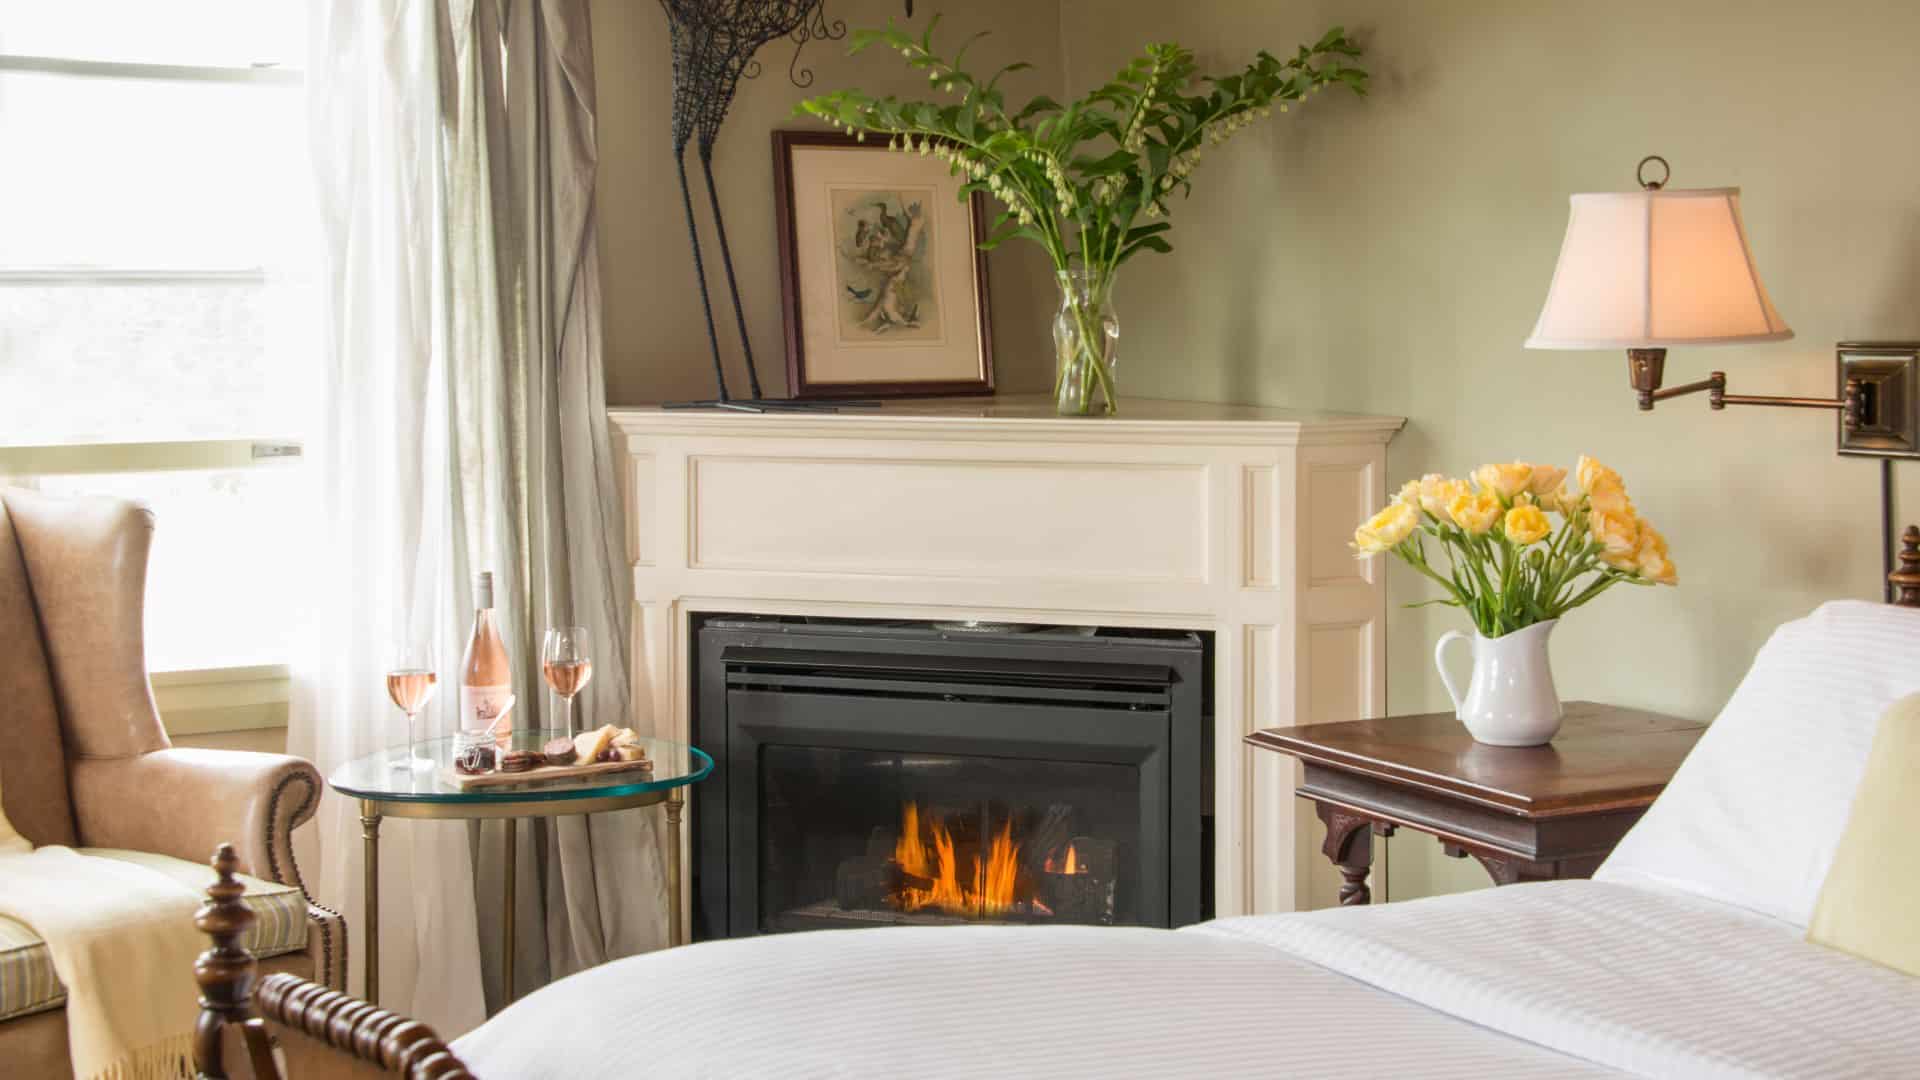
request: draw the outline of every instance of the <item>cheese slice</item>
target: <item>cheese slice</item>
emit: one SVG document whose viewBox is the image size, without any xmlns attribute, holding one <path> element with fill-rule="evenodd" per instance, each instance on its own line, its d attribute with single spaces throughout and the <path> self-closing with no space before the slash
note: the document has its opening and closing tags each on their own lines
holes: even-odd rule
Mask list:
<svg viewBox="0 0 1920 1080">
<path fill-rule="evenodd" d="M 576 761 L 581 764 L 590 764 L 596 761 L 600 753 L 612 743 L 616 730 L 611 724 L 575 737 Z"/>
</svg>

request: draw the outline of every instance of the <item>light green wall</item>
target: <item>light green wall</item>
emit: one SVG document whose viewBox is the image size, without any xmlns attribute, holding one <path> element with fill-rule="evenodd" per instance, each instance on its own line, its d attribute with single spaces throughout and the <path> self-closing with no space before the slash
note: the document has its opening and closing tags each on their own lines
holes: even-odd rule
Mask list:
<svg viewBox="0 0 1920 1080">
<path fill-rule="evenodd" d="M 1830 597 L 1879 597 L 1876 466 L 1835 457 L 1831 416 L 1778 410 L 1710 412 L 1699 398 L 1636 414 L 1618 353 L 1529 353 L 1520 347 L 1544 296 L 1572 192 L 1629 189 L 1638 158 L 1656 152 L 1672 160 L 1677 186 L 1741 186 L 1753 251 L 1778 307 L 1800 336 L 1784 345 L 1674 351 L 1669 383 L 1725 368 L 1736 393 L 1831 394 L 1833 343 L 1846 338 L 1920 338 L 1920 140 L 1913 135 L 1912 44 L 1920 38 L 1920 5 L 1890 0 L 1768 5 L 1732 0 L 1316 0 L 1282 3 L 1248 0 L 1062 0 L 1068 88 L 1084 91 L 1145 41 L 1176 39 L 1197 49 L 1205 69 L 1241 62 L 1262 45 L 1280 53 L 1340 22 L 1366 43 L 1375 92 L 1364 101 L 1331 94 L 1211 152 L 1196 176 L 1196 199 L 1174 207 L 1173 253 L 1132 263 L 1118 290 L 1126 393 L 1406 414 L 1412 420 L 1390 450 L 1391 479 L 1518 457 L 1563 462 L 1591 452 L 1624 472 L 1638 506 L 1670 536 L 1684 584 L 1678 591 L 1616 590 L 1560 627 L 1553 650 L 1562 696 L 1606 700 L 1710 718 L 1770 628 Z M 1389 618 L 1389 702 L 1395 712 L 1440 708 L 1446 699 L 1429 663 L 1433 640 L 1459 620 L 1447 610 L 1395 610 Z M 1478 867 L 1438 858 L 1429 840 L 1396 839 L 1392 893 L 1404 897 L 1483 884 Z M 1419 579 L 1397 569 L 1388 580 L 1395 603 L 1427 597 Z M 1911 510 L 1920 472 L 1907 471 L 1900 486 Z"/>
<path fill-rule="evenodd" d="M 670 149 L 671 82 L 665 17 L 654 0 L 592 0 L 600 162 L 598 193 L 608 398 L 614 405 L 709 397 L 714 393 L 709 348 L 693 280 L 681 198 Z M 883 48 L 848 57 L 846 40 L 808 43 L 798 60 L 816 74 L 812 90 L 797 89 L 788 79 L 793 44 L 780 40 L 761 51 L 762 76 L 743 82 L 716 146 L 715 167 L 758 368 L 770 394 L 785 387 L 785 360 L 774 218 L 771 131 L 818 125 L 791 117 L 794 104 L 810 94 L 854 85 L 870 92 L 925 96 L 927 81 Z M 1044 391 L 1049 384 L 1047 330 L 1056 302 L 1049 265 L 1039 253 L 1010 248 L 989 257 L 990 298 L 995 332 L 998 386 L 1008 392 Z M 1003 84 L 1011 96 L 1057 93 L 1062 67 L 1057 0 L 973 0 L 947 7 L 941 30 L 956 42 L 979 31 L 991 31 L 969 52 L 969 62 L 995 67 L 1021 59 L 1035 64 L 1034 70 L 1009 76 Z M 745 394 L 746 379 L 694 153 L 688 150 L 689 163 L 731 388 Z M 900 0 L 829 0 L 827 14 L 853 28 L 878 26 L 904 12 Z M 922 27 L 938 5 L 922 2 L 909 26 Z"/>
</svg>

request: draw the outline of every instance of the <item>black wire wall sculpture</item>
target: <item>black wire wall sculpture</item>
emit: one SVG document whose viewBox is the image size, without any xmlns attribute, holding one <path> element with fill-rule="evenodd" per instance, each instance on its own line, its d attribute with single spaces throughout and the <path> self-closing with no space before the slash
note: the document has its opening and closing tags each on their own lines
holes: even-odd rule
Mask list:
<svg viewBox="0 0 1920 1080">
<path fill-rule="evenodd" d="M 673 403 L 670 408 L 718 407 L 757 412 L 778 409 L 830 409 L 839 405 L 872 403 L 779 400 L 765 398 L 757 371 L 712 168 L 713 147 L 742 78 L 756 78 L 762 70 L 754 55 L 767 44 L 785 36 L 796 44 L 788 72 L 791 83 L 804 88 L 814 83 L 813 71 L 800 66 L 800 50 L 814 39 L 838 40 L 847 36 L 845 21 L 827 19 L 823 0 L 659 0 L 669 22 L 673 73 L 672 143 L 717 384 L 717 397 L 708 401 Z M 709 200 L 724 273 L 743 350 L 749 382 L 750 398 L 733 399 L 727 385 L 684 155 L 690 141 L 696 146 Z M 906 0 L 906 15 L 913 14 L 913 0 Z"/>
</svg>

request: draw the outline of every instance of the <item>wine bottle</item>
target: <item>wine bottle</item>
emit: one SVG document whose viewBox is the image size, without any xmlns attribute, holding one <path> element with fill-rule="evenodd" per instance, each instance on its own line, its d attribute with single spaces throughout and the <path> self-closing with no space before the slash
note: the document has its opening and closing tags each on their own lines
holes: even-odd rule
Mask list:
<svg viewBox="0 0 1920 1080">
<path fill-rule="evenodd" d="M 463 657 L 461 678 L 460 725 L 465 732 L 476 734 L 487 730 L 513 703 L 510 667 L 506 649 L 495 619 L 491 572 L 479 572 L 474 579 L 474 603 L 476 610 L 472 632 Z M 505 743 L 508 731 L 496 731 L 497 741 Z"/>
</svg>

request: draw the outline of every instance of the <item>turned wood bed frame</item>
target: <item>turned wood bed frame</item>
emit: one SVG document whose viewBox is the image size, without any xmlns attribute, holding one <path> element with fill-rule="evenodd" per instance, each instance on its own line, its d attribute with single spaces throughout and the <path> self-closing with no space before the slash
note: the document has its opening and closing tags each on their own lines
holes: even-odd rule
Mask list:
<svg viewBox="0 0 1920 1080">
<path fill-rule="evenodd" d="M 238 942 L 256 918 L 240 900 L 245 888 L 234 878 L 240 862 L 233 846 L 223 844 L 211 862 L 218 875 L 194 921 L 214 942 L 195 964 L 201 1007 L 194 1044 L 197 1075 L 204 1080 L 361 1080 L 397 1076 L 413 1080 L 472 1080 L 472 1074 L 429 1026 L 288 973 L 274 974 L 256 983 L 256 961 Z M 1905 529 L 1896 569 L 1888 575 L 1894 605 L 1920 608 L 1920 525 Z M 276 1049 L 287 1064 L 284 1073 L 275 1057 Z"/>
</svg>

